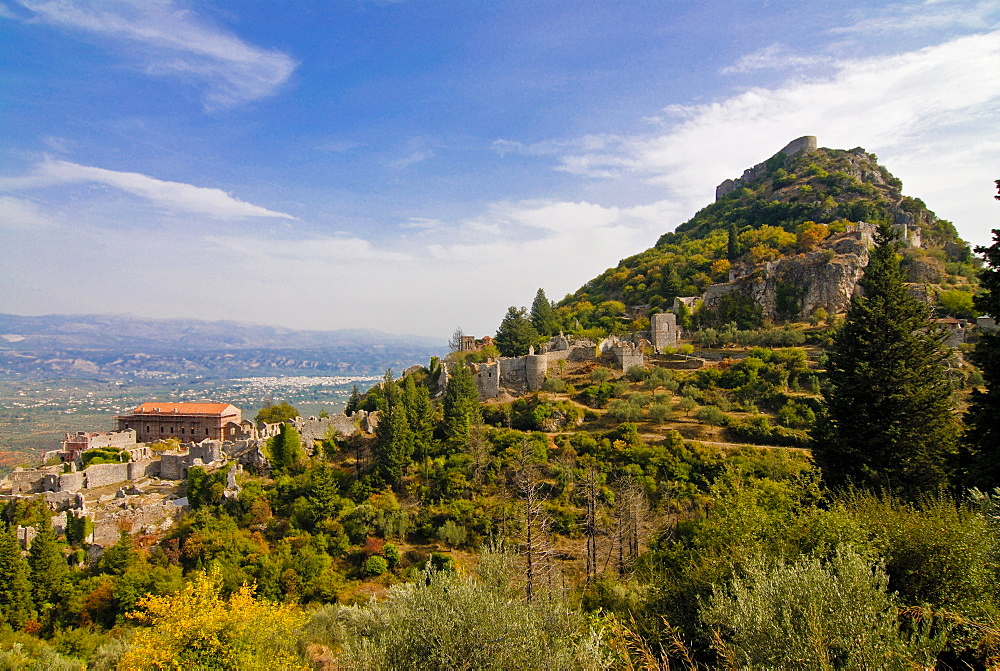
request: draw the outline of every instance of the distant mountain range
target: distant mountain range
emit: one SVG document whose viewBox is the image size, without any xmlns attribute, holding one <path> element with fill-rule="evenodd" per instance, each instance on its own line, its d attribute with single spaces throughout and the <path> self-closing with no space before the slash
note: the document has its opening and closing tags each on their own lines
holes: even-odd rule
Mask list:
<svg viewBox="0 0 1000 671">
<path fill-rule="evenodd" d="M 27 316 L 0 314 L 0 375 L 21 376 L 120 377 L 124 376 L 199 375 L 218 377 L 289 374 L 306 375 L 375 375 L 390 367 L 397 371 L 416 363 L 426 363 L 430 356 L 441 355 L 447 350 L 445 340 L 426 337 L 388 334 L 372 330 L 349 329 L 329 331 L 307 331 L 229 321 L 206 321 L 187 319 L 152 320 L 126 315 L 59 315 Z"/>
</svg>

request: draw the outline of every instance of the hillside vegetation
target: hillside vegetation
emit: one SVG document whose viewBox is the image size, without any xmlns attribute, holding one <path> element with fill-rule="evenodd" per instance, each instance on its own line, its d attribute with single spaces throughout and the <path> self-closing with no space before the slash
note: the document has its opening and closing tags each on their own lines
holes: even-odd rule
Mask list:
<svg viewBox="0 0 1000 671">
<path fill-rule="evenodd" d="M 267 464 L 237 473 L 231 488 L 228 469 L 191 468 L 185 487 L 190 509 L 166 533 L 122 537 L 102 554 L 87 544 L 88 519 L 80 516 L 57 537 L 43 501 L 10 500 L 2 513 L 9 526 L 0 539 L 0 663 L 13 668 L 114 668 L 659 669 L 825 669 L 996 668 L 1000 659 L 1000 466 L 993 434 L 1000 423 L 1000 336 L 970 328 L 956 347 L 948 347 L 932 311 L 952 310 L 941 297 L 956 291 L 992 317 L 1000 317 L 1000 231 L 978 279 L 969 247 L 917 200 L 900 197 L 898 183 L 865 152 L 821 151 L 769 160 L 759 179 L 724 197 L 643 253 L 624 261 L 554 308 L 540 289 L 530 310 L 510 307 L 494 340 L 477 344 L 456 330 L 451 355 L 352 394 L 347 408 L 359 430 L 306 444 L 290 423 L 266 447 Z M 550 362 L 539 391 L 480 398 L 474 363 L 523 353 L 558 329 L 591 336 L 642 330 L 647 314 L 667 304 L 664 276 L 681 296 L 707 289 L 724 273 L 763 283 L 782 262 L 818 269 L 828 262 L 853 264 L 862 292 L 849 291 L 843 311 L 778 325 L 738 295 L 720 320 L 718 305 L 679 315 L 692 326 L 678 345 L 647 353 L 642 365 L 622 367 L 598 355 Z M 17 548 L 16 525 L 39 530 L 25 558 Z"/>
<path fill-rule="evenodd" d="M 858 222 L 893 224 L 920 233 L 922 248 L 908 248 L 904 253 L 904 265 L 911 281 L 935 284 L 935 298 L 944 293 L 942 312 L 964 317 L 971 316 L 976 270 L 968 244 L 960 239 L 952 223 L 938 218 L 920 199 L 902 195 L 902 183 L 863 149 L 844 150 L 820 149 L 787 157 L 780 153 L 766 161 L 763 175 L 706 207 L 671 233 L 663 234 L 654 247 L 621 261 L 558 303 L 557 314 L 566 331 L 593 329 L 610 332 L 642 329 L 647 313 L 671 308 L 675 297 L 700 297 L 711 284 L 727 282 L 733 268 L 749 274 L 753 268 L 768 262 L 813 251 L 831 236 L 845 231 Z M 958 290 L 965 297 L 946 293 Z M 638 322 L 622 319 L 627 315 Z"/>
</svg>

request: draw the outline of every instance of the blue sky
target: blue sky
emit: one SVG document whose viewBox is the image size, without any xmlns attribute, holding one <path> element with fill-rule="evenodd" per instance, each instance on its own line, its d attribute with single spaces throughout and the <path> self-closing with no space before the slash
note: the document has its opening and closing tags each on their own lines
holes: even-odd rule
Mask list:
<svg viewBox="0 0 1000 671">
<path fill-rule="evenodd" d="M 0 0 L 0 311 L 23 314 L 121 312 L 144 316 L 231 319 L 312 329 L 363 328 L 446 337 L 458 326 L 475 335 L 493 332 L 509 304 L 529 305 L 538 286 L 556 300 L 626 256 L 639 252 L 713 199 L 715 184 L 768 157 L 796 136 L 816 134 L 822 147 L 866 148 L 973 244 L 987 243 L 1000 218 L 992 180 L 1000 176 L 1000 2 L 636 1 L 430 1 L 179 2 L 172 0 Z"/>
</svg>

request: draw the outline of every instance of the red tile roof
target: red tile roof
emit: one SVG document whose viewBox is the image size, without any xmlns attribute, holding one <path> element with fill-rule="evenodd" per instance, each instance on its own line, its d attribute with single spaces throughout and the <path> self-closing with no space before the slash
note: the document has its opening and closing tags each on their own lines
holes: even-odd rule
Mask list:
<svg viewBox="0 0 1000 671">
<path fill-rule="evenodd" d="M 132 414 L 186 414 L 215 415 L 232 414 L 227 412 L 229 409 L 236 410 L 231 404 L 221 403 L 181 403 L 159 402 L 146 402 L 134 409 Z"/>
</svg>

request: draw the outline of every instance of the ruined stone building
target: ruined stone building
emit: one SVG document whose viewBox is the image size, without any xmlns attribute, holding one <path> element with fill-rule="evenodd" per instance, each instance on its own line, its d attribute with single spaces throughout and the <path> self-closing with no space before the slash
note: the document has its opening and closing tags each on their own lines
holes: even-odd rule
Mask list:
<svg viewBox="0 0 1000 671">
<path fill-rule="evenodd" d="M 121 450 L 133 447 L 138 442 L 136 431 L 132 429 L 124 429 L 119 431 L 103 432 L 88 432 L 66 433 L 61 448 L 58 452 L 64 461 L 74 461 L 77 455 L 89 449 L 102 448 L 111 448 Z"/>
<path fill-rule="evenodd" d="M 147 402 L 137 407 L 129 414 L 116 417 L 119 431 L 131 429 L 136 432 L 136 441 L 144 443 L 150 443 L 169 438 L 176 438 L 184 442 L 208 439 L 223 440 L 235 438 L 244 430 L 241 426 L 241 411 L 233 405 L 222 403 L 185 403 Z"/>
</svg>

